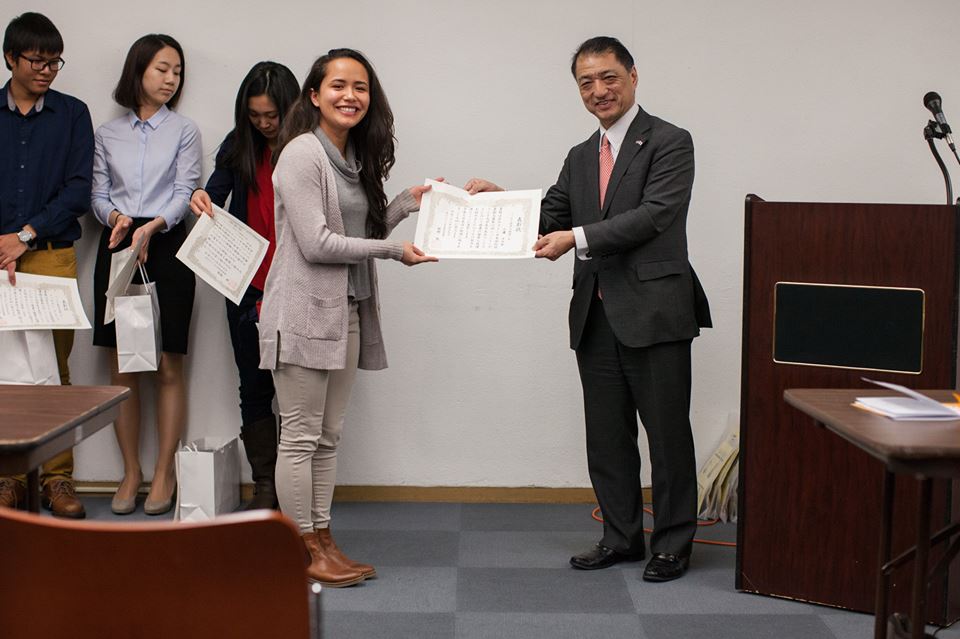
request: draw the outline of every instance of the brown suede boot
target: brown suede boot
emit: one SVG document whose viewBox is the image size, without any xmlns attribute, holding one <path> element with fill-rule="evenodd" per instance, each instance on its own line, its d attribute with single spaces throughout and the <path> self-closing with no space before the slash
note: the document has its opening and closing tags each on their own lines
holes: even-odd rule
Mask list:
<svg viewBox="0 0 960 639">
<path fill-rule="evenodd" d="M 341 563 L 352 568 L 359 570 L 363 575 L 365 579 L 372 579 L 376 578 L 376 570 L 374 566 L 355 561 L 346 556 L 339 548 L 331 535 L 330 540 L 332 552 L 337 556 Z"/>
<path fill-rule="evenodd" d="M 303 544 L 309 553 L 311 560 L 310 564 L 307 568 L 308 579 L 329 587 L 343 587 L 353 585 L 366 579 L 362 572 L 341 562 L 337 554 L 332 551 L 332 538 L 328 529 L 318 529 L 311 533 L 302 535 Z"/>
</svg>

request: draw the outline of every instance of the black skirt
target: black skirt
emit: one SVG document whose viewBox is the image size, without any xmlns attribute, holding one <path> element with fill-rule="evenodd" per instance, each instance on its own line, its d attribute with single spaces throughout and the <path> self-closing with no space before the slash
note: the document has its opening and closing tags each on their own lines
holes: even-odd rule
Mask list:
<svg viewBox="0 0 960 639">
<path fill-rule="evenodd" d="M 164 352 L 187 354 L 189 333 L 196 283 L 194 273 L 175 257 L 187 234 L 185 225 L 182 221 L 166 233 L 156 233 L 151 237 L 145 269 L 150 280 L 155 283 L 159 302 L 162 340 L 162 348 Z M 111 254 L 130 247 L 134 230 L 149 222 L 151 218 L 136 218 L 123 241 L 113 249 L 107 249 L 112 229 L 105 226 L 100 237 L 94 276 L 95 319 L 93 345 L 116 348 L 115 322 L 104 325 L 106 301 L 105 295 L 109 282 Z M 137 269 L 132 283 L 140 284 L 142 279 Z"/>
</svg>

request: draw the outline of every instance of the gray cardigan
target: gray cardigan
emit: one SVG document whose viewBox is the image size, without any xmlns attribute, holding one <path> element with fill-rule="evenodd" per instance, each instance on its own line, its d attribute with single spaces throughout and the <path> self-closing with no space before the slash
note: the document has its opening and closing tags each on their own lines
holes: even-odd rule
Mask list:
<svg viewBox="0 0 960 639">
<path fill-rule="evenodd" d="M 382 338 L 374 258 L 401 260 L 403 252 L 402 242 L 345 236 L 333 170 L 323 146 L 313 133 L 305 133 L 292 140 L 283 150 L 274 171 L 276 250 L 266 282 L 259 327 L 261 368 L 272 370 L 281 362 L 308 368 L 325 370 L 345 368 L 348 326 L 347 264 L 369 260 L 373 295 L 359 303 L 361 345 L 358 368 L 373 370 L 384 369 L 387 364 Z M 406 189 L 390 203 L 385 212 L 388 232 L 419 207 L 412 195 Z"/>
</svg>

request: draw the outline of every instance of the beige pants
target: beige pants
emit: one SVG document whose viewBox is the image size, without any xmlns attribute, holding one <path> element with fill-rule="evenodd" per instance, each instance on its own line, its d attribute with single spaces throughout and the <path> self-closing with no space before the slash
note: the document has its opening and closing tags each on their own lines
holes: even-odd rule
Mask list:
<svg viewBox="0 0 960 639">
<path fill-rule="evenodd" d="M 317 528 L 328 528 L 336 474 L 337 448 L 342 432 L 346 408 L 357 369 L 360 340 L 357 306 L 351 303 L 350 312 L 346 369 L 340 370 L 319 370 L 281 363 L 273 373 L 281 420 L 281 426 L 275 480 L 281 510 L 295 521 L 303 535 Z"/>
<path fill-rule="evenodd" d="M 37 250 L 24 253 L 18 261 L 17 271 L 32 274 L 77 278 L 77 256 L 74 248 L 51 249 L 41 242 Z M 40 473 L 40 482 L 43 487 L 51 480 L 64 479 L 71 479 L 74 465 L 72 448 L 43 463 Z M 52 330 L 60 377 L 62 385 L 70 385 L 70 377 L 68 361 L 74 340 L 74 330 Z M 19 475 L 14 478 L 22 484 L 26 483 L 26 475 Z"/>
</svg>

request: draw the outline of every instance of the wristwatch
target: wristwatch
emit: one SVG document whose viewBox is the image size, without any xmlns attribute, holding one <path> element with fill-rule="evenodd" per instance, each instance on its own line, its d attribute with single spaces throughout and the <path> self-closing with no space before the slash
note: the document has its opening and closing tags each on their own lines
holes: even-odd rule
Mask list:
<svg viewBox="0 0 960 639">
<path fill-rule="evenodd" d="M 29 245 L 35 238 L 35 235 L 25 228 L 17 232 L 18 239 L 25 244 Z"/>
</svg>

